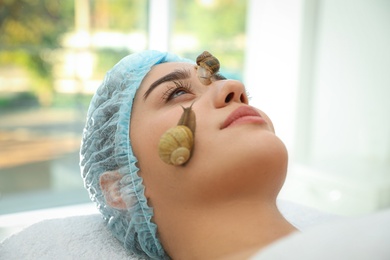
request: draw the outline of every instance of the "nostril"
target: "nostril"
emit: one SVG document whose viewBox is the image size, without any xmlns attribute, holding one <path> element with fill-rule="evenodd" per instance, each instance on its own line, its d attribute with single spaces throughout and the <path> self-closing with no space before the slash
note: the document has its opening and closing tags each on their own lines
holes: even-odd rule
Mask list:
<svg viewBox="0 0 390 260">
<path fill-rule="evenodd" d="M 232 92 L 228 94 L 225 99 L 225 103 L 229 103 L 233 98 L 234 97 L 234 93 Z"/>
<path fill-rule="evenodd" d="M 240 96 L 240 100 L 242 103 L 246 103 L 246 98 L 244 94 L 241 94 Z"/>
</svg>

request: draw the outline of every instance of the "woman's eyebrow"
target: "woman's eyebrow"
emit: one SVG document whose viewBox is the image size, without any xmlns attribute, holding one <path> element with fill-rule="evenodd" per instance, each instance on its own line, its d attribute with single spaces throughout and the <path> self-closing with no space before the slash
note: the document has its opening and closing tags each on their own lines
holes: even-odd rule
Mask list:
<svg viewBox="0 0 390 260">
<path fill-rule="evenodd" d="M 144 100 L 146 100 L 146 99 L 149 95 L 156 87 L 165 82 L 175 81 L 178 80 L 182 80 L 187 79 L 191 77 L 191 74 L 189 70 L 183 69 L 178 69 L 160 78 L 151 84 L 149 88 L 145 93 L 144 96 Z"/>
</svg>

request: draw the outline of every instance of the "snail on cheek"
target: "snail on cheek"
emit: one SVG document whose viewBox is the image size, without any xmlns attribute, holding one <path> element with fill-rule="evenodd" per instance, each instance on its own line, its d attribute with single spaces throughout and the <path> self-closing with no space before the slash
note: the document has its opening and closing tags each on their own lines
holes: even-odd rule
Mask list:
<svg viewBox="0 0 390 260">
<path fill-rule="evenodd" d="M 196 124 L 196 118 L 192 106 L 185 108 L 183 106 L 183 112 L 181 117 L 176 126 L 169 129 L 161 136 L 158 147 L 159 157 L 166 163 L 172 165 L 179 166 L 183 165 L 190 159 L 193 148 L 194 142 L 194 136 Z"/>
<path fill-rule="evenodd" d="M 177 125 L 169 129 L 161 136 L 158 147 L 159 157 L 167 164 L 178 166 L 184 165 L 190 159 L 194 144 L 194 136 L 196 124 L 196 118 L 191 106 L 187 108 L 183 108 L 183 113 Z M 217 77 L 220 66 L 218 59 L 208 52 L 205 51 L 199 55 L 196 60 L 197 66 L 195 66 L 198 78 L 203 85 L 209 85 Z"/>
</svg>

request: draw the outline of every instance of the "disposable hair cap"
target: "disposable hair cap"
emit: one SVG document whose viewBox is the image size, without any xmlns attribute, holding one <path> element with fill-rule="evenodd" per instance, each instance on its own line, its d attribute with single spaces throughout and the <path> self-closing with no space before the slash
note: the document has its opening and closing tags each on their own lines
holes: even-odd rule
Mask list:
<svg viewBox="0 0 390 260">
<path fill-rule="evenodd" d="M 80 162 L 81 174 L 91 199 L 96 203 L 98 208 L 106 221 L 109 228 L 117 239 L 123 243 L 124 247 L 140 257 L 145 257 L 149 259 L 169 259 L 157 237 L 157 225 L 151 221 L 153 214 L 153 209 L 147 205 L 142 178 L 137 174 L 138 170 L 136 164 L 137 160 L 132 150 L 129 132 L 133 100 L 142 80 L 154 65 L 167 62 L 193 62 L 179 57 L 173 54 L 154 51 L 143 51 L 126 57 L 116 64 L 106 75 L 103 82 L 98 89 L 92 99 L 88 110 L 86 123 L 83 133 L 80 155 Z M 99 179 L 102 174 L 113 171 L 121 175 L 120 186 L 121 195 L 127 206 L 126 210 L 115 209 L 107 204 L 99 184 Z"/>
</svg>

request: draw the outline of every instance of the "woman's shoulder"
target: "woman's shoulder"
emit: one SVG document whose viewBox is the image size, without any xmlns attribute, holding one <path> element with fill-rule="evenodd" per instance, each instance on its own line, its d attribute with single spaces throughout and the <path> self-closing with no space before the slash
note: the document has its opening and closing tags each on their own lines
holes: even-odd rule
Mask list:
<svg viewBox="0 0 390 260">
<path fill-rule="evenodd" d="M 271 259 L 298 259 L 302 260 L 309 259 L 336 259 L 390 259 L 390 249 L 389 245 L 390 237 L 390 209 L 364 216 L 358 217 L 346 217 L 323 223 L 309 227 L 303 232 L 296 232 L 288 236 L 273 243 L 260 251 L 251 258 L 252 260 Z"/>
</svg>

